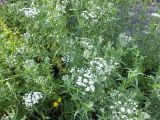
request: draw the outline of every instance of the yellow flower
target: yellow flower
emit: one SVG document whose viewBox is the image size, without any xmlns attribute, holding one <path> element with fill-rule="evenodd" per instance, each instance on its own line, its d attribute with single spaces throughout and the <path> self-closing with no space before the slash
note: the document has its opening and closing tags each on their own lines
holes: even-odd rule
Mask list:
<svg viewBox="0 0 160 120">
<path fill-rule="evenodd" d="M 60 98 L 58 98 L 57 101 L 59 103 L 63 100 Z"/>
<path fill-rule="evenodd" d="M 53 102 L 53 106 L 56 107 L 58 107 L 59 103 L 57 102 Z"/>
</svg>

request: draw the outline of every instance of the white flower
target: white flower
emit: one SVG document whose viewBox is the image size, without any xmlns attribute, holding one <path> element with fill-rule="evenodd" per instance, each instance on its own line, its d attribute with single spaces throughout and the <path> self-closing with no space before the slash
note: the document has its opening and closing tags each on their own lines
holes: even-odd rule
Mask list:
<svg viewBox="0 0 160 120">
<path fill-rule="evenodd" d="M 128 36 L 126 32 L 119 34 L 119 39 L 122 44 L 126 45 L 130 42 L 133 41 L 132 37 Z"/>
<path fill-rule="evenodd" d="M 113 107 L 115 106 L 110 106 L 111 109 L 115 108 Z"/>
<path fill-rule="evenodd" d="M 82 82 L 77 81 L 76 84 L 80 86 L 81 86 L 81 84 Z"/>
<path fill-rule="evenodd" d="M 84 41 L 81 42 L 81 45 L 85 48 L 89 50 L 93 49 L 93 45 L 85 40 L 87 40 L 87 38 L 82 38 Z"/>
<path fill-rule="evenodd" d="M 34 18 L 35 16 L 35 15 L 39 14 L 40 11 L 38 9 L 34 8 L 23 8 L 19 11 L 23 11 L 26 17 Z"/>
<path fill-rule="evenodd" d="M 87 58 L 88 60 L 89 58 L 92 54 L 92 52 L 91 51 L 86 49 L 85 51 L 84 49 L 83 57 Z"/>
<path fill-rule="evenodd" d="M 142 112 L 142 117 L 145 119 L 150 119 L 152 117 L 146 112 Z"/>
<path fill-rule="evenodd" d="M 121 101 L 118 101 L 118 104 L 121 104 Z"/>
<path fill-rule="evenodd" d="M 64 15 L 62 14 L 65 13 L 66 13 L 66 7 L 68 3 L 68 0 L 62 0 L 62 1 L 56 4 L 56 10 L 57 14 L 56 17 L 54 16 L 56 18 L 58 18 Z"/>
<path fill-rule="evenodd" d="M 85 91 L 87 92 L 91 90 L 90 87 L 86 87 Z"/>
<path fill-rule="evenodd" d="M 85 77 L 89 79 L 93 79 L 95 77 L 91 70 L 92 69 L 87 69 L 84 74 L 84 78 Z"/>
<path fill-rule="evenodd" d="M 68 75 L 64 75 L 63 77 L 62 75 L 62 80 L 64 81 L 69 79 L 69 76 Z"/>
<path fill-rule="evenodd" d="M 91 84 L 90 88 L 93 93 L 95 91 L 95 87 L 92 85 Z"/>
<path fill-rule="evenodd" d="M 6 56 L 6 62 L 10 65 L 15 65 L 17 63 L 16 56 L 14 55 L 9 55 L 11 56 Z"/>
<path fill-rule="evenodd" d="M 47 78 L 44 77 L 44 76 L 40 76 L 36 78 L 35 81 L 38 85 L 39 84 L 43 83 L 47 84 Z"/>
<path fill-rule="evenodd" d="M 127 113 L 130 114 L 131 114 L 131 110 L 129 109 L 127 109 Z"/>
<path fill-rule="evenodd" d="M 123 112 L 125 112 L 125 108 L 124 109 L 123 107 L 119 109 Z"/>
<path fill-rule="evenodd" d="M 1 120 L 10 120 L 10 117 L 5 114 L 1 117 Z"/>
<path fill-rule="evenodd" d="M 94 83 L 94 82 L 90 80 L 88 83 L 91 85 L 95 84 Z"/>
<path fill-rule="evenodd" d="M 31 37 L 30 33 L 26 32 L 27 33 L 23 33 L 23 35 L 21 36 L 23 36 L 25 40 L 27 40 Z"/>
<path fill-rule="evenodd" d="M 32 92 L 27 93 L 23 96 L 23 100 L 26 107 L 26 108 L 30 108 L 34 106 L 33 105 L 37 104 L 39 101 L 39 100 L 43 98 L 43 94 L 40 92 L 34 92 L 30 91 Z"/>
<path fill-rule="evenodd" d="M 87 16 L 87 11 L 83 11 L 81 14 L 81 16 L 85 18 L 87 21 L 89 18 L 88 14 Z"/>
<path fill-rule="evenodd" d="M 124 119 L 125 118 L 127 118 L 127 116 L 125 115 L 120 116 Z"/>
<path fill-rule="evenodd" d="M 36 66 L 36 65 L 33 59 L 29 59 L 24 62 L 24 67 L 27 68 L 32 68 Z"/>
<path fill-rule="evenodd" d="M 73 57 L 71 56 L 69 52 L 65 53 L 64 52 L 61 58 L 62 61 L 66 63 L 72 62 L 73 61 Z"/>
<path fill-rule="evenodd" d="M 156 17 L 160 17 L 160 14 L 156 13 L 152 13 L 151 16 Z"/>
<path fill-rule="evenodd" d="M 23 54 L 27 51 L 28 47 L 28 46 L 23 45 L 19 48 L 17 47 L 16 49 L 18 54 Z"/>
<path fill-rule="evenodd" d="M 85 83 L 88 83 L 88 80 L 87 79 L 83 79 L 84 84 Z"/>
<path fill-rule="evenodd" d="M 77 81 L 79 82 L 83 82 L 82 81 L 83 78 L 80 76 L 79 75 Z"/>
<path fill-rule="evenodd" d="M 106 60 L 104 60 L 103 58 L 98 57 L 95 58 L 89 62 L 90 65 L 93 71 L 94 70 L 98 75 L 104 75 L 107 71 L 108 73 L 110 72 L 110 69 L 109 66 L 107 64 Z M 109 72 L 108 71 L 109 71 Z"/>
</svg>

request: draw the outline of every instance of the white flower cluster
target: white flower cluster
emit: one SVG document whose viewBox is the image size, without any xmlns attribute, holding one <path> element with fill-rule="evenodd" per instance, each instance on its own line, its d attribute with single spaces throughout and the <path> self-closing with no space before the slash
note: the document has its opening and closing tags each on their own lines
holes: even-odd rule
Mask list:
<svg viewBox="0 0 160 120">
<path fill-rule="evenodd" d="M 125 45 L 129 44 L 130 42 L 134 40 L 132 37 L 128 36 L 126 32 L 122 33 L 119 34 L 119 39 L 122 44 Z"/>
<path fill-rule="evenodd" d="M 17 63 L 16 56 L 14 55 L 9 55 L 11 56 L 6 56 L 6 63 L 9 65 L 16 65 Z"/>
<path fill-rule="evenodd" d="M 5 114 L 1 117 L 1 120 L 10 120 L 10 117 Z"/>
<path fill-rule="evenodd" d="M 128 36 L 126 32 L 119 34 L 119 38 L 120 42 L 124 45 L 126 45 L 132 41 L 133 41 L 133 38 L 129 36 Z"/>
<path fill-rule="evenodd" d="M 73 61 L 73 56 L 72 58 L 71 53 L 67 52 L 68 53 L 63 53 L 61 59 L 63 62 L 68 63 Z"/>
<path fill-rule="evenodd" d="M 141 118 L 145 118 L 143 119 L 146 120 L 151 119 L 151 115 L 150 115 L 146 112 L 142 112 L 141 117 Z"/>
<path fill-rule="evenodd" d="M 78 86 L 83 88 L 84 90 L 85 88 L 85 92 L 94 92 L 95 90 L 95 82 L 99 81 L 99 79 L 100 77 L 102 81 L 106 80 L 106 75 L 109 75 L 111 72 L 115 67 L 118 63 L 113 60 L 108 61 L 108 62 L 102 58 L 98 57 L 95 58 L 91 61 L 89 63 L 89 68 L 80 68 L 72 67 L 70 71 L 71 74 L 70 75 L 66 75 L 62 77 L 62 81 L 63 79 L 64 81 L 69 79 L 69 77 L 75 81 L 75 86 L 78 87 Z"/>
<path fill-rule="evenodd" d="M 40 92 L 34 92 L 30 91 L 32 92 L 27 93 L 23 96 L 23 100 L 26 107 L 28 109 L 32 108 L 33 106 L 39 102 L 39 100 L 43 98 L 43 94 Z"/>
<path fill-rule="evenodd" d="M 90 43 L 86 41 L 87 40 L 83 38 L 82 40 L 84 41 L 81 41 L 81 45 L 85 48 L 89 50 L 92 50 L 93 49 L 93 45 Z"/>
<path fill-rule="evenodd" d="M 123 94 L 116 90 L 114 90 L 114 91 L 110 93 L 110 95 L 113 100 L 113 105 L 111 106 L 110 107 L 112 114 L 112 120 L 138 120 L 138 118 L 142 118 L 142 115 L 144 120 L 145 120 L 149 118 L 149 114 L 145 112 L 142 112 L 138 110 L 138 106 L 137 102 L 130 98 L 128 99 L 123 99 L 122 96 L 125 96 Z"/>
<path fill-rule="evenodd" d="M 89 11 L 83 11 L 81 15 L 81 16 L 87 20 L 89 19 L 93 19 L 91 20 L 95 23 L 99 22 L 98 21 L 98 17 L 96 13 L 92 11 L 88 12 Z"/>
<path fill-rule="evenodd" d="M 31 36 L 31 34 L 27 32 L 26 33 L 22 33 L 24 34 L 22 35 L 25 40 L 28 40 Z"/>
<path fill-rule="evenodd" d="M 17 47 L 16 50 L 17 54 L 23 54 L 27 51 L 28 47 L 29 46 L 23 45 L 21 47 Z"/>
<path fill-rule="evenodd" d="M 24 62 L 24 66 L 27 70 L 28 67 L 29 69 L 32 68 L 36 67 L 36 64 L 34 60 L 33 59 L 29 59 Z"/>
<path fill-rule="evenodd" d="M 92 1 L 88 1 L 88 9 L 84 11 L 82 11 L 81 16 L 86 20 L 90 20 L 94 23 L 98 23 L 99 19 L 106 13 L 105 9 L 104 9 L 98 5 L 97 5 Z"/>
<path fill-rule="evenodd" d="M 87 58 L 88 60 L 90 56 L 91 58 L 91 56 L 93 53 L 93 48 L 94 48 L 92 44 L 89 42 L 87 41 L 89 41 L 88 38 L 82 38 L 82 41 L 80 43 L 81 45 L 84 49 L 83 57 Z"/>
<path fill-rule="evenodd" d="M 76 83 L 76 86 L 79 86 L 84 88 L 86 92 L 90 92 L 88 91 L 93 92 L 95 91 L 94 81 L 95 75 L 93 74 L 91 69 L 86 69 L 86 70 L 82 68 L 80 69 L 72 68 L 70 72 L 74 75 L 77 74 L 75 85 Z"/>
<path fill-rule="evenodd" d="M 56 6 L 56 10 L 62 12 L 62 13 L 66 13 L 66 7 L 68 3 L 68 0 L 62 0 L 60 4 L 59 2 Z"/>
<path fill-rule="evenodd" d="M 94 92 L 95 90 L 94 81 L 93 80 L 93 76 L 91 72 L 91 70 L 87 70 L 84 74 L 83 76 L 78 76 L 78 78 L 76 82 L 76 86 L 77 85 L 85 87 L 85 91 L 87 92 L 91 91 Z"/>
<path fill-rule="evenodd" d="M 39 14 L 40 11 L 37 9 L 33 7 L 34 8 L 23 8 L 19 10 L 22 11 L 23 11 L 26 17 L 34 18 L 35 16 L 35 15 Z"/>
<path fill-rule="evenodd" d="M 35 80 L 36 83 L 39 84 L 43 83 L 47 84 L 47 78 L 46 78 L 43 76 L 38 76 Z"/>
<path fill-rule="evenodd" d="M 138 106 L 136 102 L 130 99 L 127 101 L 129 102 L 123 103 L 123 101 L 115 101 L 113 106 L 110 106 L 110 108 L 112 111 L 112 119 L 115 120 L 119 120 L 123 119 L 130 120 L 134 120 L 132 116 L 135 116 L 133 117 L 137 116 L 137 108 Z"/>
<path fill-rule="evenodd" d="M 88 9 L 84 11 L 82 11 L 81 16 L 83 18 L 86 20 L 90 20 L 94 23 L 98 23 L 100 18 L 101 18 L 105 15 L 108 14 L 108 16 L 109 16 L 114 12 L 112 11 L 116 11 L 117 9 L 113 3 L 108 3 L 107 8 L 103 8 L 103 5 L 96 5 L 95 2 L 91 1 L 88 1 Z M 117 18 L 111 17 L 107 17 L 109 18 L 106 20 L 111 21 L 113 18 L 113 20 Z"/>
<path fill-rule="evenodd" d="M 90 60 L 90 65 L 93 70 L 95 70 L 96 73 L 100 75 L 105 75 L 106 74 L 110 75 L 112 70 L 116 67 L 115 66 L 119 65 L 118 64 L 118 62 L 116 62 L 116 61 L 112 59 L 108 61 L 107 61 L 100 57 L 98 57 L 94 58 L 91 62 Z"/>
<path fill-rule="evenodd" d="M 160 99 L 160 88 L 157 88 L 154 90 L 156 94 L 156 96 L 158 99 L 159 101 Z"/>
<path fill-rule="evenodd" d="M 99 19 L 104 13 L 103 9 L 102 11 L 101 8 L 99 6 L 93 5 L 92 8 L 89 9 L 85 11 L 82 11 L 81 16 L 86 20 L 90 20 L 94 23 L 97 23 Z"/>
<path fill-rule="evenodd" d="M 160 18 L 160 14 L 158 13 L 152 13 L 151 16 Z"/>
</svg>

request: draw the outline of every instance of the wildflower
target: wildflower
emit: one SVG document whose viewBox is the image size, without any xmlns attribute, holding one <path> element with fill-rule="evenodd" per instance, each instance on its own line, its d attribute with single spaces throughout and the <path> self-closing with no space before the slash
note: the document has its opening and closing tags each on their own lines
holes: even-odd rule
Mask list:
<svg viewBox="0 0 160 120">
<path fill-rule="evenodd" d="M 59 98 L 52 103 L 53 107 L 58 107 L 62 100 L 63 99 L 59 97 Z"/>
<path fill-rule="evenodd" d="M 56 6 L 56 10 L 59 12 L 64 13 L 66 13 L 66 7 L 68 3 L 68 0 L 63 0 L 60 5 L 59 2 Z"/>
<path fill-rule="evenodd" d="M 147 119 L 151 119 L 151 116 L 146 112 L 142 112 L 142 118 Z"/>
<path fill-rule="evenodd" d="M 125 108 L 124 109 L 123 107 L 119 109 L 123 112 L 125 112 Z"/>
<path fill-rule="evenodd" d="M 91 85 L 90 88 L 93 93 L 95 90 L 95 89 L 94 85 Z"/>
<path fill-rule="evenodd" d="M 14 55 L 9 55 L 11 56 L 7 56 L 6 59 L 6 63 L 10 65 L 15 65 L 17 63 L 16 56 Z"/>
<path fill-rule="evenodd" d="M 92 69 L 93 70 L 99 75 L 105 75 L 107 72 L 107 74 L 111 74 L 111 71 L 116 67 L 114 66 L 118 65 L 118 63 L 112 60 L 112 59 L 108 61 L 107 61 L 100 57 L 98 57 L 94 58 L 94 59 L 90 61 L 90 65 Z"/>
<path fill-rule="evenodd" d="M 128 118 L 132 119 L 133 118 L 134 120 L 135 116 L 138 117 L 137 114 L 137 112 L 139 112 L 137 108 L 138 108 L 138 106 L 136 102 L 137 101 L 135 101 L 130 98 L 126 101 L 122 100 L 114 101 L 112 106 L 110 106 L 110 108 L 112 112 L 112 117 L 113 115 L 112 119 L 114 120 L 121 119 L 128 119 Z M 122 93 L 121 93 L 118 91 L 114 90 L 111 94 L 111 96 L 113 99 L 117 98 L 121 99 L 122 95 L 123 97 Z M 142 116 L 141 118 L 143 118 Z"/>
<path fill-rule="evenodd" d="M 17 48 L 16 49 L 18 54 L 24 54 L 28 48 L 28 46 L 22 45 L 21 47 Z"/>
<path fill-rule="evenodd" d="M 126 45 L 130 42 L 133 41 L 132 37 L 128 36 L 126 32 L 119 34 L 119 38 L 120 42 L 124 45 Z"/>
<path fill-rule="evenodd" d="M 63 76 L 62 77 L 63 82 L 64 81 L 69 79 L 69 75 L 65 75 Z"/>
<path fill-rule="evenodd" d="M 58 107 L 59 104 L 56 100 L 54 103 L 53 101 L 53 106 L 56 107 Z"/>
<path fill-rule="evenodd" d="M 57 101 L 59 103 L 63 100 L 60 98 L 58 98 Z"/>
<path fill-rule="evenodd" d="M 38 76 L 35 80 L 35 82 L 39 84 L 40 83 L 41 84 L 42 83 L 46 83 L 47 85 L 47 78 L 46 78 L 43 76 Z"/>
<path fill-rule="evenodd" d="M 24 62 L 24 67 L 27 68 L 32 68 L 36 67 L 35 61 L 33 59 L 29 59 Z"/>
<path fill-rule="evenodd" d="M 85 83 L 88 83 L 88 80 L 87 79 L 83 79 L 84 84 Z"/>
<path fill-rule="evenodd" d="M 121 104 L 121 101 L 118 101 L 118 104 Z"/>
<path fill-rule="evenodd" d="M 85 87 L 85 91 L 87 92 L 91 91 L 94 92 L 95 90 L 94 83 L 93 78 L 94 80 L 94 76 L 91 70 L 92 69 L 86 69 L 88 70 L 83 70 L 82 76 L 78 76 L 76 81 L 76 85 L 83 87 Z"/>
<path fill-rule="evenodd" d="M 23 11 L 26 17 L 34 18 L 35 16 L 35 15 L 39 14 L 40 11 L 38 9 L 34 8 L 23 8 L 19 11 Z"/>
<path fill-rule="evenodd" d="M 81 17 L 87 21 L 89 20 L 93 23 L 98 23 L 99 19 L 104 15 L 105 15 L 106 11 L 106 9 L 104 9 L 98 5 L 97 5 L 92 1 L 88 1 L 88 9 L 84 11 L 82 11 L 81 16 Z"/>
<path fill-rule="evenodd" d="M 89 79 L 94 79 L 95 75 L 93 74 L 91 68 L 90 68 L 86 70 L 84 74 L 84 78 L 85 77 Z M 90 81 L 88 82 L 93 82 L 94 81 Z M 91 83 L 89 83 L 89 84 L 90 84 Z"/>
<path fill-rule="evenodd" d="M 87 92 L 91 90 L 90 87 L 88 87 L 84 90 Z"/>
<path fill-rule="evenodd" d="M 160 14 L 156 13 L 152 13 L 151 16 L 156 17 L 158 17 L 159 19 L 160 15 Z"/>
<path fill-rule="evenodd" d="M 91 55 L 91 51 L 86 49 L 85 51 L 84 49 L 83 57 L 87 58 L 88 59 Z"/>
<path fill-rule="evenodd" d="M 9 115 L 8 117 L 5 113 L 1 118 L 1 120 L 10 120 Z"/>
<path fill-rule="evenodd" d="M 27 40 L 31 37 L 30 33 L 26 32 L 27 33 L 23 33 L 23 35 L 21 36 L 23 36 L 25 40 Z"/>
<path fill-rule="evenodd" d="M 82 38 L 82 41 L 80 43 L 84 49 L 83 56 L 84 57 L 88 59 L 92 54 L 94 46 L 93 48 L 93 46 L 89 41 L 88 43 L 89 39 L 87 38 Z"/>
<path fill-rule="evenodd" d="M 93 49 L 93 45 L 91 43 L 87 42 L 85 38 L 82 39 L 85 40 L 81 42 L 81 45 L 85 48 L 89 50 Z"/>
<path fill-rule="evenodd" d="M 64 52 L 61 58 L 62 61 L 66 63 L 72 62 L 73 61 L 73 57 L 71 56 L 69 52 L 65 53 Z"/>
<path fill-rule="evenodd" d="M 127 109 L 127 113 L 130 114 L 131 114 L 131 110 L 129 109 Z"/>
<path fill-rule="evenodd" d="M 111 109 L 115 107 L 114 106 L 110 106 Z"/>
<path fill-rule="evenodd" d="M 37 104 L 39 101 L 39 100 L 43 98 L 43 94 L 40 92 L 34 92 L 30 91 L 32 92 L 27 93 L 23 96 L 23 100 L 26 107 L 26 108 L 30 108 L 34 106 L 33 105 Z"/>
<path fill-rule="evenodd" d="M 97 57 L 98 58 L 94 58 L 94 60 L 90 61 L 91 68 L 92 67 L 94 67 L 95 66 L 98 71 L 102 70 L 102 68 L 103 70 L 106 64 L 107 64 L 105 60 L 103 58 Z"/>
</svg>

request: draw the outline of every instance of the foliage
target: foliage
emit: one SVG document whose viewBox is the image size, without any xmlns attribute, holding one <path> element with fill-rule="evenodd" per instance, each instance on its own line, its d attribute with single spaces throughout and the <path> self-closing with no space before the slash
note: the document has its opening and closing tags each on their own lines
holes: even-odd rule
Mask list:
<svg viewBox="0 0 160 120">
<path fill-rule="evenodd" d="M 26 1 L 18 0 L 16 1 L 8 1 L 7 3 L 0 5 L 0 95 L 0 116 L 1 120 L 40 120 L 117 120 L 158 120 L 160 117 L 158 105 L 160 101 L 159 64 L 160 60 L 159 55 L 159 15 L 157 10 L 154 14 L 148 12 L 150 7 L 147 0 L 143 1 L 125 0 L 70 0 L 30 0 Z"/>
</svg>

